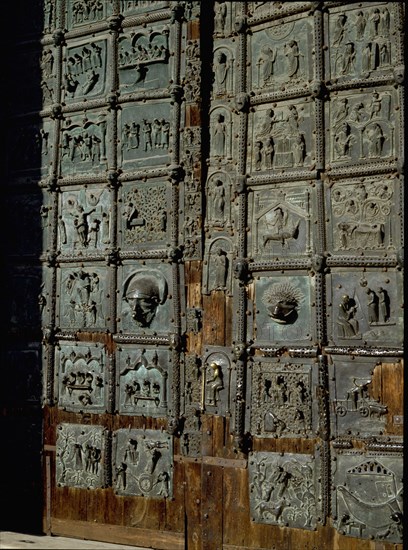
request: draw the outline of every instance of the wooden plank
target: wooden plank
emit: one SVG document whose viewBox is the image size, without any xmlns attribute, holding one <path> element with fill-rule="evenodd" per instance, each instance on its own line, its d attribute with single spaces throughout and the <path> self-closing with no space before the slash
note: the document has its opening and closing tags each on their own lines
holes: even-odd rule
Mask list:
<svg viewBox="0 0 408 550">
<path fill-rule="evenodd" d="M 168 531 L 160 531 L 120 526 L 116 525 L 96 523 L 90 523 L 83 521 L 73 521 L 56 518 L 52 518 L 52 534 L 56 535 L 88 540 L 102 541 L 112 543 L 139 546 L 161 550 L 184 550 L 184 535 L 180 533 Z"/>
<path fill-rule="evenodd" d="M 223 292 L 212 292 L 212 294 L 208 296 L 203 296 L 203 307 L 204 311 L 203 318 L 203 339 L 204 345 L 221 346 L 225 346 L 225 297 Z"/>
<path fill-rule="evenodd" d="M 202 496 L 203 500 L 202 509 L 202 531 L 203 549 L 208 550 L 218 550 L 222 547 L 223 531 L 223 517 L 224 513 L 223 498 L 223 469 L 217 466 L 203 464 L 202 469 Z"/>
<path fill-rule="evenodd" d="M 202 550 L 201 510 L 201 464 L 197 463 L 184 463 L 185 491 L 185 495 L 184 506 L 186 522 L 185 528 L 186 546 L 189 550 Z"/>
<path fill-rule="evenodd" d="M 372 397 L 387 406 L 388 410 L 386 417 L 386 434 L 403 436 L 404 394 L 404 375 L 403 362 L 395 363 L 381 363 L 374 368 L 372 379 Z M 399 418 L 403 421 L 396 422 Z"/>
</svg>

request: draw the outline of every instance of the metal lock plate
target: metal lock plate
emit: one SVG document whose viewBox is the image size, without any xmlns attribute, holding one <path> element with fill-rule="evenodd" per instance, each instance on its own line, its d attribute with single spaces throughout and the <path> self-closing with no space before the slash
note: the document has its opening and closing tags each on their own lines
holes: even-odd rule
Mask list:
<svg viewBox="0 0 408 550">
<path fill-rule="evenodd" d="M 306 529 L 315 529 L 320 508 L 319 499 L 318 467 L 314 456 L 302 454 L 262 452 L 252 452 L 249 456 L 248 464 L 249 472 L 250 508 L 252 522 Z"/>
<path fill-rule="evenodd" d="M 155 430 L 120 429 L 113 433 L 113 456 L 114 482 L 115 492 L 120 495 L 143 496 L 150 498 L 170 498 L 173 493 L 173 445 L 171 435 Z"/>
<path fill-rule="evenodd" d="M 64 486 L 93 489 L 104 487 L 106 484 L 105 474 L 106 476 L 107 443 L 108 439 L 106 430 L 100 426 L 96 426 L 69 424 L 58 424 L 57 431 L 56 456 L 56 482 L 58 486 Z"/>
</svg>

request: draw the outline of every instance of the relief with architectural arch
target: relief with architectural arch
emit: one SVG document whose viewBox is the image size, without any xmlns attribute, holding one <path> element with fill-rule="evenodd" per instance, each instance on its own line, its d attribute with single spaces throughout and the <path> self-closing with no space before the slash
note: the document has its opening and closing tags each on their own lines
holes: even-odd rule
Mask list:
<svg viewBox="0 0 408 550">
<path fill-rule="evenodd" d="M 252 127 L 250 131 L 251 138 L 248 149 L 248 164 L 253 175 L 276 169 L 306 168 L 314 165 L 316 150 L 314 132 L 315 128 L 314 113 L 314 107 L 308 97 L 299 102 L 282 102 L 275 106 L 265 105 L 258 107 L 252 117 Z"/>
<path fill-rule="evenodd" d="M 250 76 L 252 83 L 251 87 L 256 93 L 271 92 L 278 93 L 293 88 L 307 91 L 309 83 L 314 77 L 314 57 L 311 53 L 313 49 L 313 21 L 303 15 L 295 15 L 287 18 L 283 21 L 279 19 L 260 26 L 252 35 L 250 45 L 253 62 L 251 63 Z"/>
<path fill-rule="evenodd" d="M 291 256 L 311 253 L 313 249 L 313 229 L 311 214 L 314 201 L 314 194 L 311 187 L 307 182 L 301 185 L 297 184 L 281 186 L 265 187 L 254 189 L 250 196 L 249 208 L 250 230 L 249 234 L 250 250 L 254 259 L 269 259 L 277 257 L 282 254 Z"/>
</svg>

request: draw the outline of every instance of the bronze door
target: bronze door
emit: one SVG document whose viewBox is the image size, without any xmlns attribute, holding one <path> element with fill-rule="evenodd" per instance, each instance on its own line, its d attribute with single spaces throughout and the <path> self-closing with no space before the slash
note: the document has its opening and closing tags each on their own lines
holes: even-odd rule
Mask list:
<svg viewBox="0 0 408 550">
<path fill-rule="evenodd" d="M 34 115 L 22 104 L 17 149 L 32 152 L 9 159 L 10 201 L 34 203 L 40 216 L 41 256 L 33 265 L 22 261 L 13 268 L 17 300 L 36 287 L 33 309 L 41 314 L 42 337 L 44 447 L 44 529 L 50 533 L 160 548 L 216 549 L 373 548 L 392 548 L 402 543 L 402 327 L 403 5 L 396 2 L 149 2 L 121 0 L 49 0 L 44 3 L 44 30 L 41 47 L 22 43 L 20 55 L 39 60 L 42 106 Z M 31 322 L 14 314 L 15 332 Z"/>
</svg>

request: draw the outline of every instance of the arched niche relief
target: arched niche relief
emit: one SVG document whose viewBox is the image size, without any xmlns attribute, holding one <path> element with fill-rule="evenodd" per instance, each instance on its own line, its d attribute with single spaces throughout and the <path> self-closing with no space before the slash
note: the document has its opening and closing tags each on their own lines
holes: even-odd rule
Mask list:
<svg viewBox="0 0 408 550">
<path fill-rule="evenodd" d="M 232 118 L 231 111 L 225 107 L 221 106 L 215 108 L 211 111 L 210 118 L 211 153 L 212 158 L 220 163 L 225 163 L 232 158 L 233 151 L 232 142 L 233 135 L 232 130 L 233 121 Z"/>
<path fill-rule="evenodd" d="M 205 266 L 203 286 L 203 294 L 210 294 L 213 292 L 226 292 L 228 296 L 232 294 L 232 244 L 229 238 L 220 237 L 212 240 L 209 245 L 205 258 Z"/>
<path fill-rule="evenodd" d="M 227 230 L 231 228 L 231 180 L 229 175 L 223 171 L 216 171 L 208 179 L 206 189 L 206 194 L 208 198 L 208 204 L 207 217 L 205 227 L 206 229 L 211 228 L 221 230 Z"/>
<path fill-rule="evenodd" d="M 234 55 L 231 49 L 225 46 L 220 46 L 214 50 L 213 73 L 214 77 L 213 84 L 213 92 L 214 98 L 223 97 L 233 92 L 234 81 L 235 63 Z"/>
</svg>

